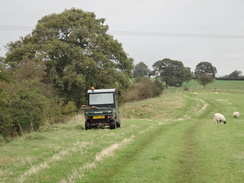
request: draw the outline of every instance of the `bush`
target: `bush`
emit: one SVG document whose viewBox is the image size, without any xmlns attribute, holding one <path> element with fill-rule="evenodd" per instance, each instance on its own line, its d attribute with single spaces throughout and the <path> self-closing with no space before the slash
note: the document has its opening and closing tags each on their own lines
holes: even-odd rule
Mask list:
<svg viewBox="0 0 244 183">
<path fill-rule="evenodd" d="M 189 88 L 185 86 L 183 89 L 183 91 L 188 92 L 189 90 Z"/>
<path fill-rule="evenodd" d="M 63 106 L 61 110 L 62 110 L 62 114 L 65 115 L 73 115 L 77 110 L 75 102 L 70 101 L 65 105 Z"/>
<path fill-rule="evenodd" d="M 154 91 L 153 89 L 154 95 L 152 96 L 156 97 L 162 94 L 162 93 L 164 89 L 162 82 L 160 82 L 157 78 L 154 82 L 154 88 L 153 86 Z"/>
<path fill-rule="evenodd" d="M 56 116 L 61 114 L 61 107 L 59 107 L 59 101 L 56 97 L 53 90 L 49 90 L 50 86 L 42 83 L 43 73 L 44 68 L 38 63 L 27 62 L 15 68 L 10 68 L 5 71 L 9 82 L 3 81 L 0 80 L 0 133 L 4 138 L 9 137 L 13 137 L 38 130 L 40 126 L 47 122 L 50 122 L 56 118 Z"/>
<path fill-rule="evenodd" d="M 134 84 L 132 86 L 127 93 L 126 98 L 126 102 L 130 102 L 134 101 L 147 99 L 149 98 L 156 97 L 162 94 L 162 93 L 164 89 L 163 85 L 160 81 L 156 80 L 154 82 L 147 78 L 138 78 Z"/>
</svg>

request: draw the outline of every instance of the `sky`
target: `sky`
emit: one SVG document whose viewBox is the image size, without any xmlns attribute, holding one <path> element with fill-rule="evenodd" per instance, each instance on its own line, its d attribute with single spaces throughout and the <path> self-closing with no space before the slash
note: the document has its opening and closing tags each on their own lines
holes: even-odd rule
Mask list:
<svg viewBox="0 0 244 183">
<path fill-rule="evenodd" d="M 55 13 L 60 13 L 67 9 L 76 8 L 88 12 L 94 12 L 97 18 L 106 18 L 105 24 L 109 26 L 108 34 L 112 35 L 116 39 L 121 43 L 124 50 L 130 58 L 134 58 L 134 65 L 143 62 L 151 69 L 154 63 L 165 58 L 181 61 L 185 67 L 190 67 L 193 72 L 198 63 L 205 61 L 210 62 L 217 70 L 217 76 L 227 75 L 236 70 L 240 71 L 244 74 L 244 0 L 0 0 L 0 56 L 5 56 L 6 51 L 5 46 L 8 43 L 17 41 L 21 36 L 23 37 L 31 33 L 37 23 L 42 17 Z"/>
</svg>

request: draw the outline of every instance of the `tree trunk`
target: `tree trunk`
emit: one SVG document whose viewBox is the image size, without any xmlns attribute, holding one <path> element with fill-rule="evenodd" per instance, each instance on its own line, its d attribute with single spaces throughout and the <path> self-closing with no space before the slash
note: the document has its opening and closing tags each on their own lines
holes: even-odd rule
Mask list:
<svg viewBox="0 0 244 183">
<path fill-rule="evenodd" d="M 20 131 L 20 135 L 22 136 L 24 134 L 21 124 L 18 123 L 18 124 Z"/>
<path fill-rule="evenodd" d="M 31 132 L 32 132 L 36 131 L 34 129 L 33 122 L 31 122 L 30 126 L 31 124 L 31 130 L 30 128 Z"/>
</svg>

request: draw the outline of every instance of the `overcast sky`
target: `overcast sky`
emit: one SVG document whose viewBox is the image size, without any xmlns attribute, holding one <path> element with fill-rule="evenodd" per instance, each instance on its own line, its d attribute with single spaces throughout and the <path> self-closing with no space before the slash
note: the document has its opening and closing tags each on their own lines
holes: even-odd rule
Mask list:
<svg viewBox="0 0 244 183">
<path fill-rule="evenodd" d="M 175 60 L 182 61 L 185 67 L 191 67 L 193 72 L 198 63 L 204 61 L 212 63 L 217 69 L 217 75 L 226 75 L 236 70 L 244 71 L 244 0 L 0 0 L 0 56 L 4 56 L 6 52 L 3 46 L 12 41 L 17 41 L 21 36 L 25 36 L 30 33 L 37 23 L 43 16 L 55 13 L 60 13 L 67 9 L 76 8 L 95 13 L 97 18 L 106 18 L 106 23 L 109 27 L 109 33 L 122 44 L 124 49 L 128 56 L 134 59 L 134 64 L 141 62 L 146 63 L 150 69 L 156 61 L 168 58 Z"/>
</svg>

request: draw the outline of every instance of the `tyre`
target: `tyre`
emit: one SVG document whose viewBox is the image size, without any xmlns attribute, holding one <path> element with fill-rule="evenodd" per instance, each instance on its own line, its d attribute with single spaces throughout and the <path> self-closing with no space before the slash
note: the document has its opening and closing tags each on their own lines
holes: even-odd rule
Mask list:
<svg viewBox="0 0 244 183">
<path fill-rule="evenodd" d="M 117 123 L 117 128 L 120 128 L 121 126 L 121 122 L 119 120 Z"/>
<path fill-rule="evenodd" d="M 116 124 L 115 120 L 111 120 L 113 121 L 110 121 L 110 129 L 116 129 L 117 128 L 117 124 Z"/>
<path fill-rule="evenodd" d="M 85 130 L 87 130 L 91 129 L 91 126 L 90 121 L 86 120 L 85 123 Z"/>
</svg>

